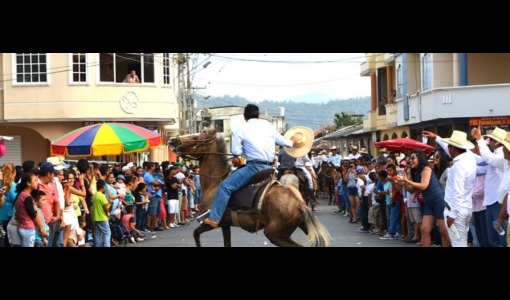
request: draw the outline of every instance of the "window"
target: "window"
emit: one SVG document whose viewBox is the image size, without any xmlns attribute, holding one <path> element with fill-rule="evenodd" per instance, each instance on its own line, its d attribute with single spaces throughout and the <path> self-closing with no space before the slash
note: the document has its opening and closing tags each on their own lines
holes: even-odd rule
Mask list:
<svg viewBox="0 0 510 300">
<path fill-rule="evenodd" d="M 87 81 L 87 54 L 85 53 L 72 53 L 71 56 L 71 67 L 72 77 L 71 82 L 74 83 L 86 83 Z"/>
<path fill-rule="evenodd" d="M 404 85 L 404 81 L 403 70 L 402 65 L 398 65 L 397 72 L 397 99 L 401 99 L 403 96 Z"/>
<path fill-rule="evenodd" d="M 154 53 L 99 53 L 100 67 L 100 83 L 121 83 L 125 82 L 126 76 L 129 73 L 134 70 L 142 83 L 154 83 L 155 74 L 154 73 L 155 68 Z"/>
<path fill-rule="evenodd" d="M 422 76 L 423 80 L 422 87 L 423 91 L 429 90 L 432 89 L 432 60 L 431 53 L 425 53 L 422 59 Z"/>
<path fill-rule="evenodd" d="M 163 53 L 163 85 L 171 85 L 171 80 L 170 65 L 171 60 L 170 53 Z"/>
<path fill-rule="evenodd" d="M 218 131 L 216 132 L 220 133 L 224 132 L 224 123 L 223 121 L 225 120 L 214 120 L 214 128 Z"/>
<path fill-rule="evenodd" d="M 16 81 L 15 83 L 21 83 L 25 84 L 36 83 L 48 83 L 48 78 L 47 53 L 15 53 L 13 61 L 15 65 Z"/>
</svg>

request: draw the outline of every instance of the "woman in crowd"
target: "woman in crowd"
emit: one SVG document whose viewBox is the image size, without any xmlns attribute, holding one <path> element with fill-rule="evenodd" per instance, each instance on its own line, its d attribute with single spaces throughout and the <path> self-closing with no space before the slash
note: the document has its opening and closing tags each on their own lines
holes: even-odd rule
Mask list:
<svg viewBox="0 0 510 300">
<path fill-rule="evenodd" d="M 24 173 L 21 178 L 21 182 L 17 186 L 17 193 L 19 194 L 15 202 L 15 212 L 18 224 L 18 233 L 21 239 L 21 247 L 34 247 L 35 241 L 36 230 L 38 230 L 41 237 L 47 237 L 48 233 L 44 229 L 42 222 L 41 214 L 37 214 L 36 209 L 36 203 L 32 197 L 31 192 L 38 189 L 38 180 L 37 176 L 31 173 Z"/>
<path fill-rule="evenodd" d="M 431 236 L 430 234 L 432 227 L 437 220 L 443 246 L 450 247 L 450 242 L 444 219 L 444 212 L 445 206 L 444 195 L 444 191 L 440 184 L 438 179 L 429 164 L 426 156 L 421 150 L 416 150 L 411 153 L 410 159 L 411 169 L 411 180 L 404 172 L 404 188 L 413 194 L 416 190 L 420 190 L 425 200 L 424 207 L 425 205 L 421 229 L 421 233 L 422 237 L 421 242 L 423 247 L 430 247 L 431 243 Z"/>
<path fill-rule="evenodd" d="M 2 183 L 2 188 L 4 195 L 3 197 L 0 197 L 0 221 L 2 226 L 5 231 L 7 231 L 7 227 L 10 220 L 13 215 L 13 204 L 16 197 L 16 183 L 15 178 L 17 173 L 13 164 L 11 163 L 6 163 L 2 169 L 3 178 Z M 7 234 L 4 240 L 4 246 L 9 247 L 10 243 Z"/>
</svg>

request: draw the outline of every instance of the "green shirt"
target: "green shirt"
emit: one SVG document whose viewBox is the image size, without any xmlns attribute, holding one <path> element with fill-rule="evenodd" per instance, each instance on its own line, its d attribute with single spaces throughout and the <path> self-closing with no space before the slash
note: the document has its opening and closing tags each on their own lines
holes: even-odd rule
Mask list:
<svg viewBox="0 0 510 300">
<path fill-rule="evenodd" d="M 130 190 L 128 190 L 125 195 L 124 200 L 129 205 L 134 205 L 134 198 Z"/>
<path fill-rule="evenodd" d="M 108 221 L 108 217 L 104 210 L 104 205 L 108 204 L 108 199 L 107 201 L 106 195 L 101 192 L 96 192 L 93 197 L 92 199 L 93 207 L 93 221 L 96 222 L 104 221 Z"/>
</svg>

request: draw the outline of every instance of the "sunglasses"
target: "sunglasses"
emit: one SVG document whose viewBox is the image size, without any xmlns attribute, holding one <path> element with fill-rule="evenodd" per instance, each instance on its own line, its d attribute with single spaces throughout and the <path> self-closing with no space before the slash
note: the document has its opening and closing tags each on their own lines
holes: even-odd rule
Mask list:
<svg viewBox="0 0 510 300">
<path fill-rule="evenodd" d="M 409 159 L 412 160 L 416 159 L 416 156 L 410 156 Z"/>
</svg>

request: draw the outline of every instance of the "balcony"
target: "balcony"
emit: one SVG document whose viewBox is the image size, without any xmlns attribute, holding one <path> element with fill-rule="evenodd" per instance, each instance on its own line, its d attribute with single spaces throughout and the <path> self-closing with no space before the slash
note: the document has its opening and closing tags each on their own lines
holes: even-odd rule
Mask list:
<svg viewBox="0 0 510 300">
<path fill-rule="evenodd" d="M 422 93 L 418 95 L 411 95 L 409 99 L 409 120 L 404 120 L 404 100 L 397 100 L 397 122 L 398 126 L 413 124 L 440 119 L 464 118 L 473 117 L 487 117 L 506 116 L 510 115 L 510 107 L 508 104 L 508 95 L 510 95 L 510 84 L 496 84 L 492 85 L 463 86 L 433 89 Z"/>
<path fill-rule="evenodd" d="M 360 64 L 361 71 L 360 76 L 370 76 L 371 73 L 375 73 L 375 55 L 371 53 L 367 53 L 366 57 L 366 61 Z"/>
<path fill-rule="evenodd" d="M 394 54 L 392 53 L 385 53 L 384 56 L 384 62 L 386 66 L 389 66 L 393 64 L 395 60 Z"/>
<path fill-rule="evenodd" d="M 386 127 L 389 128 L 396 127 L 397 125 L 397 106 L 395 103 L 391 103 L 386 105 Z"/>
<path fill-rule="evenodd" d="M 385 53 L 376 53 L 375 58 L 375 68 L 377 69 L 385 67 Z"/>
</svg>

